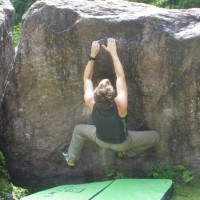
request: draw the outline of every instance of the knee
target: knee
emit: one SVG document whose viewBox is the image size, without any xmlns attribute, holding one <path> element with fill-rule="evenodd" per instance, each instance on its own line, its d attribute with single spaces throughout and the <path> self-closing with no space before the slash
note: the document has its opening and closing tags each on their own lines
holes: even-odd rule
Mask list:
<svg viewBox="0 0 200 200">
<path fill-rule="evenodd" d="M 77 124 L 74 128 L 73 132 L 73 136 L 79 135 L 81 132 L 81 124 Z"/>
</svg>

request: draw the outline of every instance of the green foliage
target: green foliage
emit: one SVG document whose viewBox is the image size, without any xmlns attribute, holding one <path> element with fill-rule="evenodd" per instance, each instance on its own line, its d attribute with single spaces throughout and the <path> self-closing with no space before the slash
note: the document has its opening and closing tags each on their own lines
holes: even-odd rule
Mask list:
<svg viewBox="0 0 200 200">
<path fill-rule="evenodd" d="M 159 7 L 163 7 L 166 8 L 171 7 L 171 5 L 169 1 L 170 0 L 158 0 L 153 4 Z"/>
<path fill-rule="evenodd" d="M 17 46 L 19 43 L 21 37 L 22 23 L 20 23 L 14 26 L 14 32 L 13 36 L 15 36 L 13 38 L 14 46 Z"/>
<path fill-rule="evenodd" d="M 150 4 L 154 4 L 154 0 L 129 0 L 127 1 L 134 2 L 143 3 Z"/>
<path fill-rule="evenodd" d="M 5 162 L 4 157 L 1 151 L 0 152 L 0 197 L 5 197 L 10 194 L 11 194 L 12 187 L 11 186 L 8 181 L 9 179 L 8 173 L 6 169 L 6 165 Z"/>
<path fill-rule="evenodd" d="M 177 2 L 179 3 L 175 5 L 175 8 L 186 8 L 184 9 L 191 8 L 196 8 L 194 7 L 199 8 L 200 8 L 200 0 L 180 0 Z"/>
<path fill-rule="evenodd" d="M 8 176 L 8 171 L 7 171 L 5 162 L 4 157 L 1 151 L 0 152 L 0 197 L 5 197 L 9 195 L 12 195 L 18 199 L 20 199 L 25 196 L 31 193 L 29 191 L 25 189 L 13 186 L 11 182 L 10 181 L 9 174 Z"/>
<path fill-rule="evenodd" d="M 154 5 L 159 7 L 170 8 L 184 9 L 185 8 L 195 8 L 195 7 L 199 8 L 200 6 L 200 0 L 129 0 L 127 1 L 136 2 L 145 3 Z"/>
<path fill-rule="evenodd" d="M 173 165 L 168 165 L 162 168 L 160 166 L 156 166 L 152 167 L 152 168 L 148 174 L 149 177 L 154 178 L 161 178 L 172 179 L 174 181 L 178 182 L 182 182 L 187 183 L 192 181 L 195 177 L 195 173 L 192 171 L 186 168 L 185 166 L 181 165 L 177 165 L 171 166 Z"/>
<path fill-rule="evenodd" d="M 16 25 L 20 23 L 22 18 L 22 16 L 27 10 L 36 0 L 11 0 L 12 3 L 15 9 L 16 14 L 15 15 L 15 23 Z"/>
<path fill-rule="evenodd" d="M 1 151 L 0 153 L 0 178 L 3 179 L 9 179 L 8 173 L 6 169 L 6 166 L 3 154 L 2 153 Z"/>
<path fill-rule="evenodd" d="M 12 192 L 13 196 L 17 198 L 17 199 L 21 199 L 21 198 L 26 196 L 30 194 L 30 191 L 29 190 L 17 187 L 16 187 L 12 185 Z"/>
<path fill-rule="evenodd" d="M 106 178 L 107 180 L 116 179 L 121 179 L 126 178 L 124 174 L 118 171 L 111 169 L 112 170 L 108 170 L 106 173 Z"/>
<path fill-rule="evenodd" d="M 18 187 L 13 186 L 10 182 L 7 181 L 2 179 L 1 181 L 0 179 L 0 197 L 5 197 L 9 195 L 13 195 L 16 199 L 20 199 L 25 196 L 29 195 L 31 193 L 26 189 L 25 189 Z"/>
<path fill-rule="evenodd" d="M 11 194 L 12 188 L 10 184 L 6 181 L 2 179 L 0 179 L 0 197 L 5 197 L 10 194 Z"/>
</svg>

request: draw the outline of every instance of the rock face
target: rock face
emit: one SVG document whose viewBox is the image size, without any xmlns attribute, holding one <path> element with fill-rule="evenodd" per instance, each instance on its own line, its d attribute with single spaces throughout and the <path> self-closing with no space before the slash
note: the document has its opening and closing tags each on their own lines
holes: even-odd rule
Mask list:
<svg viewBox="0 0 200 200">
<path fill-rule="evenodd" d="M 7 95 L 7 115 L 9 122 L 6 131 L 4 150 L 11 178 L 15 184 L 33 189 L 40 189 L 65 183 L 82 182 L 100 179 L 105 176 L 105 170 L 114 168 L 129 176 L 141 176 L 156 164 L 176 164 L 180 163 L 200 172 L 200 158 L 199 154 L 200 148 L 200 102 L 200 9 L 180 10 L 169 10 L 147 5 L 122 1 L 103 1 L 43 0 L 35 3 L 24 16 L 22 39 L 16 53 L 13 75 Z M 83 102 L 83 87 L 82 78 L 84 69 L 87 62 L 90 46 L 93 40 L 99 40 L 103 44 L 109 36 L 118 40 L 118 53 L 126 72 L 129 96 L 129 128 L 137 128 L 144 124 L 153 129 L 157 129 L 160 133 L 161 138 L 159 144 L 144 154 L 133 158 L 127 158 L 122 161 L 116 158 L 113 152 L 104 150 L 89 142 L 86 144 L 77 167 L 73 170 L 67 167 L 62 157 L 61 152 L 64 146 L 69 144 L 74 126 L 78 123 L 91 123 L 90 117 L 87 112 Z M 110 78 L 113 83 L 115 79 L 111 59 L 102 49 L 95 64 L 94 80 L 95 84 L 102 78 Z"/>
<path fill-rule="evenodd" d="M 6 124 L 6 117 L 3 115 L 7 115 L 4 113 L 5 103 L 4 99 L 5 95 L 5 92 L 8 85 L 8 78 L 12 67 L 11 64 L 14 57 L 14 48 L 12 42 L 12 32 L 14 13 L 14 9 L 9 0 L 0 0 L 0 137 L 5 134 Z M 0 140 L 0 150 L 1 148 L 1 138 Z"/>
<path fill-rule="evenodd" d="M 8 74 L 9 70 L 9 68 L 8 68 L 14 55 L 14 49 L 12 43 L 12 30 L 14 13 L 14 9 L 9 1 L 5 0 L 1 0 L 0 3 L 0 98 L 2 103 L 2 101 L 4 88 L 5 86 L 5 80 Z"/>
</svg>

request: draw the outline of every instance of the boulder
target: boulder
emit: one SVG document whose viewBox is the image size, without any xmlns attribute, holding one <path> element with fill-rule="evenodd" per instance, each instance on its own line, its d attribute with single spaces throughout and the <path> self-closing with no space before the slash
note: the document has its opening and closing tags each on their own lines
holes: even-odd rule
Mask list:
<svg viewBox="0 0 200 200">
<path fill-rule="evenodd" d="M 180 10 L 173 10 L 163 9 L 148 5 L 123 1 L 104 0 L 92 1 L 82 0 L 78 1 L 68 0 L 42 0 L 36 2 L 23 17 L 23 28 L 21 41 L 17 49 L 13 72 L 6 98 L 8 124 L 6 130 L 5 145 L 3 145 L 8 167 L 13 183 L 19 186 L 38 190 L 65 183 L 80 183 L 103 179 L 108 169 L 114 169 L 121 172 L 128 177 L 142 177 L 153 165 L 182 164 L 200 173 L 200 159 L 199 155 L 200 145 L 199 123 L 200 119 L 200 31 L 200 9 Z M 136 129 L 142 126 L 158 130 L 160 134 L 160 141 L 157 146 L 134 158 L 117 159 L 114 152 L 107 150 L 103 150 L 91 142 L 87 142 L 84 148 L 78 165 L 75 169 L 68 168 L 61 154 L 64 147 L 69 145 L 74 126 L 79 123 L 92 123 L 83 101 L 83 87 L 82 76 L 87 62 L 91 44 L 93 40 L 99 40 L 101 44 L 105 44 L 108 37 L 114 37 L 117 41 L 118 53 L 125 70 L 127 81 L 129 97 L 129 105 L 128 110 L 129 118 L 128 125 L 129 129 Z M 101 49 L 95 64 L 94 81 L 95 85 L 103 78 L 109 78 L 114 84 L 115 78 L 110 57 Z"/>
<path fill-rule="evenodd" d="M 3 115 L 7 115 L 4 113 L 5 103 L 5 95 L 7 87 L 8 87 L 9 79 L 12 69 L 12 62 L 14 58 L 14 49 L 12 39 L 12 33 L 14 14 L 14 9 L 10 1 L 6 0 L 0 0 L 0 151 L 1 149 L 1 136 L 5 134 L 6 124 L 6 117 Z"/>
</svg>

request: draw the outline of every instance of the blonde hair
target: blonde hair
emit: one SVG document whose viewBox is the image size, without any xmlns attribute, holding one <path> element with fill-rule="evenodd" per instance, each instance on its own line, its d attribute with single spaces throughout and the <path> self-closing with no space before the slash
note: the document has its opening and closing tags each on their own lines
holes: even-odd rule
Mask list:
<svg viewBox="0 0 200 200">
<path fill-rule="evenodd" d="M 94 92 L 94 99 L 97 106 L 98 107 L 103 109 L 107 109 L 111 107 L 114 101 L 114 99 L 116 95 L 115 90 L 112 85 L 109 79 L 104 79 L 100 81 Z"/>
</svg>

